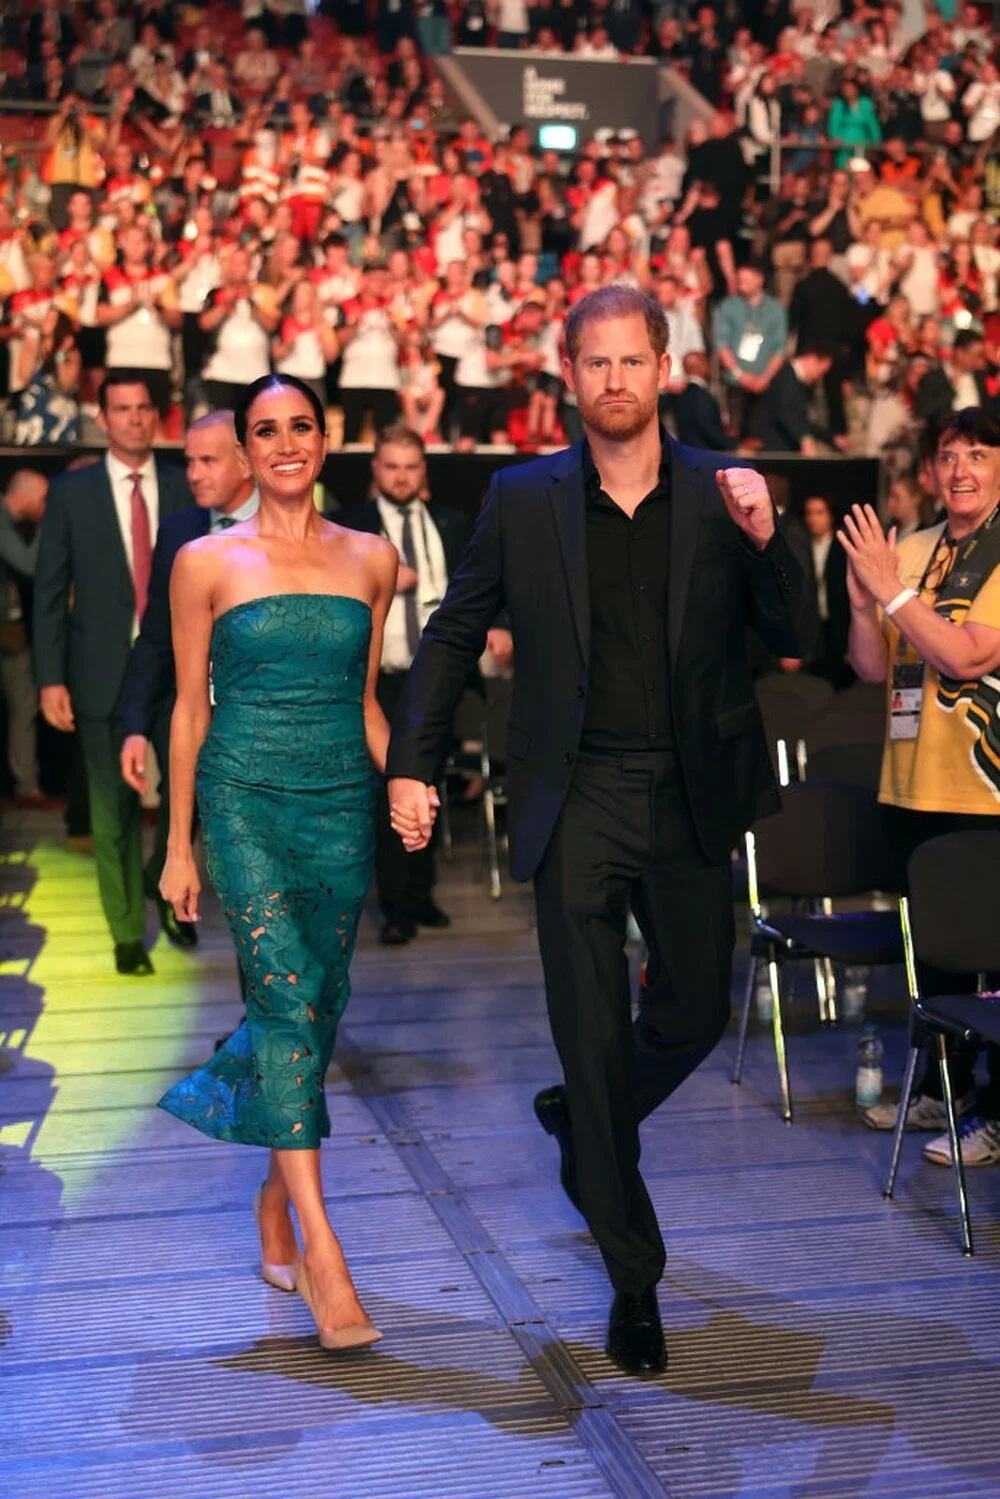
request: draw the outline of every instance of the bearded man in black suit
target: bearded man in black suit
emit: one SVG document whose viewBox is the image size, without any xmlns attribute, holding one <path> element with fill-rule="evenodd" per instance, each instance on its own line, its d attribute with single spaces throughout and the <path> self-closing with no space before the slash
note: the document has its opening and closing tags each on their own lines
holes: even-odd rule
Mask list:
<svg viewBox="0 0 1000 1499">
<path fill-rule="evenodd" d="M 419 847 L 431 834 L 435 774 L 456 698 L 499 610 L 508 613 L 514 648 L 514 694 L 507 752 L 508 821 L 514 879 L 533 879 L 549 1016 L 566 1083 L 537 1096 L 535 1113 L 561 1146 L 563 1186 L 589 1222 L 615 1290 L 606 1349 L 623 1370 L 639 1374 L 663 1370 L 667 1359 L 656 1294 L 666 1258 L 658 1222 L 639 1170 L 639 1124 L 706 1058 L 723 1034 L 729 1016 L 733 926 L 730 854 L 748 826 L 780 805 L 745 653 L 748 625 L 781 657 L 802 657 L 811 646 L 816 616 L 804 575 L 778 528 L 763 477 L 670 441 L 657 422 L 657 400 L 670 372 L 666 323 L 657 302 L 631 287 L 609 286 L 580 299 L 566 320 L 564 378 L 576 395 L 586 438 L 565 452 L 496 474 L 468 551 L 439 610 L 428 623 L 394 722 L 388 765 L 393 821 L 407 847 Z M 634 1026 L 624 945 L 630 904 L 649 944 L 648 979 Z"/>
</svg>

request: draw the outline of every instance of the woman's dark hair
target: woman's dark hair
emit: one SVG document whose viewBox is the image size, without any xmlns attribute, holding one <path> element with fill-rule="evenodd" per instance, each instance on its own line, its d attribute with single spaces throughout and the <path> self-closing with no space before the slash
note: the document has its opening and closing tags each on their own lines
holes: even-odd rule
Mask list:
<svg viewBox="0 0 1000 1499">
<path fill-rule="evenodd" d="M 945 443 L 961 440 L 976 447 L 1000 448 L 1000 422 L 978 407 L 967 407 L 953 414 L 938 430 L 934 453 Z"/>
<path fill-rule="evenodd" d="M 59 312 L 51 336 L 51 347 L 41 366 L 40 373 L 44 375 L 53 375 L 60 360 L 60 355 L 64 356 L 70 346 L 75 346 L 75 328 L 72 320 L 64 312 Z"/>
<path fill-rule="evenodd" d="M 273 373 L 261 377 L 245 388 L 235 405 L 234 412 L 235 429 L 239 445 L 245 446 L 246 442 L 249 411 L 258 397 L 272 390 L 291 389 L 302 395 L 308 402 L 322 432 L 326 431 L 326 414 L 320 398 L 310 386 L 295 376 L 288 374 Z"/>
</svg>

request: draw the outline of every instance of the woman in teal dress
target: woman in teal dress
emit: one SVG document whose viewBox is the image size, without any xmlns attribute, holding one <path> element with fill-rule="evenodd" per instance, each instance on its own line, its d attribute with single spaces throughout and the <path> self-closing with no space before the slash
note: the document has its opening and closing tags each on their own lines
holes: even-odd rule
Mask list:
<svg viewBox="0 0 1000 1499">
<path fill-rule="evenodd" d="M 260 493 L 260 512 L 250 521 L 191 543 L 180 551 L 170 581 L 178 696 L 171 727 L 171 830 L 161 891 L 183 921 L 197 920 L 200 888 L 190 835 L 196 790 L 211 883 L 220 898 L 246 981 L 246 1020 L 207 1064 L 169 1089 L 160 1106 L 213 1138 L 269 1148 L 269 1174 L 255 1202 L 265 1278 L 282 1289 L 298 1289 L 313 1312 L 323 1347 L 360 1347 L 381 1337 L 362 1309 L 323 1202 L 319 1146 L 330 1131 L 323 1081 L 349 991 L 348 970 L 371 869 L 373 846 L 373 771 L 383 772 L 389 729 L 374 697 L 385 617 L 395 589 L 398 555 L 389 542 L 332 525 L 317 514 L 312 495 L 327 451 L 323 407 L 313 392 L 290 376 L 268 376 L 249 387 L 235 412 L 237 436 Z M 289 1210 L 291 1202 L 304 1239 L 301 1258 Z"/>
</svg>

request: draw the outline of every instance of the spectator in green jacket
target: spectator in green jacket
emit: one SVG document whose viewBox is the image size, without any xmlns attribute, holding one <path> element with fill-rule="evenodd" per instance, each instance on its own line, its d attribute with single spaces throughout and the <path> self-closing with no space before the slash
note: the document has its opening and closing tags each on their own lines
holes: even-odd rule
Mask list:
<svg viewBox="0 0 1000 1499">
<path fill-rule="evenodd" d="M 836 167 L 846 167 L 853 156 L 858 155 L 858 149 L 877 144 L 881 141 L 881 129 L 871 98 L 860 93 L 857 84 L 853 79 L 845 78 L 841 86 L 839 96 L 834 99 L 828 115 L 827 135 L 832 140 L 843 142 L 846 148 L 837 152 L 835 163 Z"/>
</svg>

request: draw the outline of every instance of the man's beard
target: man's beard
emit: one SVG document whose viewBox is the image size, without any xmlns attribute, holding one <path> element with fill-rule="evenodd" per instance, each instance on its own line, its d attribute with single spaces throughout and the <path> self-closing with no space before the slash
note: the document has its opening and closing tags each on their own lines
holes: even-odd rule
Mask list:
<svg viewBox="0 0 1000 1499">
<path fill-rule="evenodd" d="M 633 397 L 627 398 L 627 404 L 615 407 L 604 404 L 599 400 L 579 406 L 581 421 L 601 436 L 612 440 L 623 441 L 634 437 L 644 430 L 656 416 L 658 402 L 656 395 L 650 400 Z"/>
</svg>

